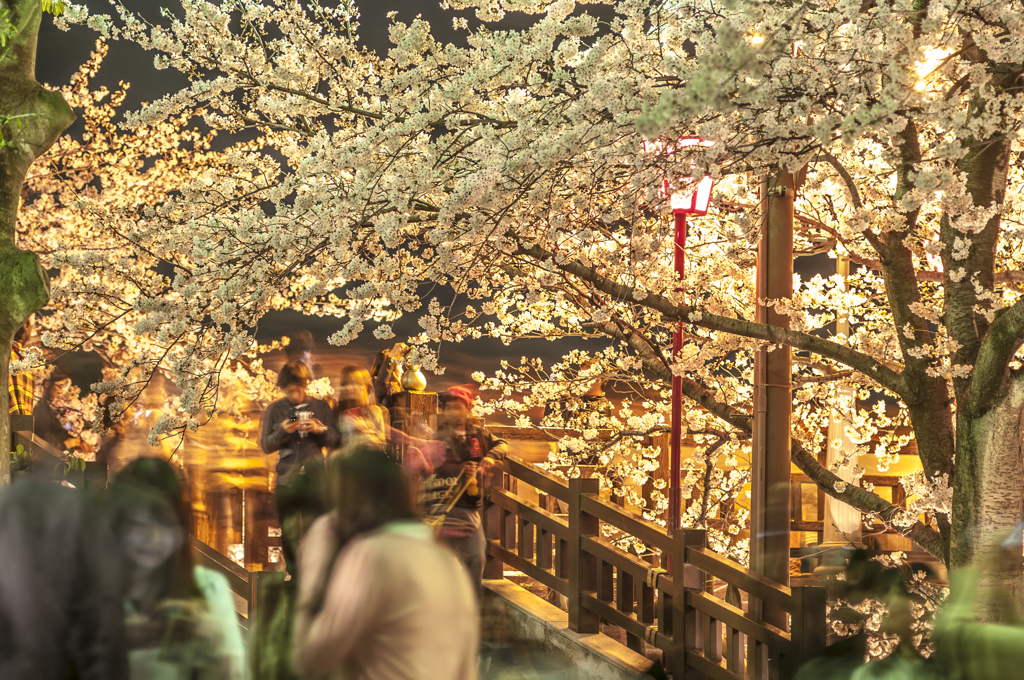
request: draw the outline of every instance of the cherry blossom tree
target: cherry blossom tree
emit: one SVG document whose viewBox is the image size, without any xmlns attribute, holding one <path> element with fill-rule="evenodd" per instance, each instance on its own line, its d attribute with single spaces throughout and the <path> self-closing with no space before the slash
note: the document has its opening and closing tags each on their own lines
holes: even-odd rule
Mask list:
<svg viewBox="0 0 1024 680">
<path fill-rule="evenodd" d="M 69 105 L 80 112 L 83 133 L 63 136 L 32 167 L 24 183 L 17 232 L 18 245 L 37 254 L 44 268 L 56 272 L 50 283 L 50 300 L 44 311 L 34 317 L 50 357 L 74 350 L 97 351 L 104 363 L 104 382 L 97 387 L 101 393 L 116 385 L 107 416 L 116 419 L 141 395 L 158 373 L 173 378 L 173 365 L 181 349 L 199 341 L 189 336 L 167 344 L 156 335 L 134 331 L 145 313 L 136 308 L 140 290 L 154 291 L 169 284 L 161 272 L 173 266 L 173 262 L 156 256 L 123 229 L 122 217 L 154 211 L 195 177 L 224 163 L 225 155 L 249 148 L 243 144 L 226 151 L 213 149 L 216 133 L 199 133 L 193 111 L 186 111 L 139 135 L 118 126 L 129 85 L 124 83 L 114 92 L 91 85 L 108 53 L 107 44 L 98 40 L 94 53 L 59 91 Z M 251 346 L 239 359 L 206 367 L 206 406 L 235 414 L 246 400 L 265 405 L 276 398 L 275 373 L 263 367 L 260 356 L 283 347 L 281 341 Z M 76 412 L 76 431 L 103 419 L 94 395 L 83 402 L 73 390 L 66 405 Z M 42 348 L 30 348 L 16 369 L 37 369 L 47 361 Z M 172 400 L 164 410 L 177 413 L 179 405 Z M 37 384 L 47 371 L 37 370 Z M 213 395 L 229 397 L 215 401 Z"/>
<path fill-rule="evenodd" d="M 700 456 L 743 454 L 751 429 L 752 353 L 762 346 L 787 345 L 795 352 L 793 460 L 825 492 L 895 527 L 953 567 L 986 564 L 989 586 L 1023 596 L 1020 560 L 997 560 L 992 538 L 1015 527 L 1024 514 L 1024 393 L 1018 351 L 1024 338 L 1019 154 L 1024 60 L 1024 8 L 1020 2 L 928 0 L 789 2 L 621 1 L 611 22 L 600 23 L 572 0 L 447 0 L 452 8 L 475 7 L 483 28 L 455 19 L 469 46 L 441 44 L 424 21 L 391 24 L 393 49 L 383 58 L 359 48 L 354 7 L 247 0 L 225 4 L 188 0 L 154 24 L 125 11 L 111 19 L 70 7 L 66 18 L 155 51 L 155 66 L 189 73 L 193 85 L 139 110 L 128 122 L 137 131 L 151 130 L 183 111 L 202 108 L 207 124 L 224 132 L 258 131 L 260 142 L 189 182 L 179 197 L 126 223 L 125 234 L 174 265 L 163 286 L 145 279 L 134 307 L 142 314 L 133 332 L 185 344 L 176 367 L 190 419 L 201 410 L 205 366 L 248 351 L 252 326 L 268 310 L 288 305 L 347 318 L 331 342 L 346 343 L 383 309 L 422 314 L 413 361 L 436 369 L 438 346 L 478 337 L 604 337 L 614 350 L 563 361 L 613 379 L 625 373 L 661 394 L 638 402 L 648 413 L 602 415 L 580 431 L 584 444 L 602 422 L 628 433 L 664 426 L 666 381 L 678 372 L 696 414 L 687 428 L 701 437 Z M 754 323 L 753 270 L 759 183 L 784 171 L 801 174 L 797 254 L 828 252 L 856 263 L 853 275 L 796 281 L 794 299 L 767 301 L 790 318 L 790 329 Z M 817 463 L 815 455 L 825 444 L 820 425 L 835 410 L 848 413 L 857 455 L 875 455 L 884 467 L 910 439 L 916 441 L 923 472 L 905 481 L 921 500 L 908 512 Z M 693 223 L 686 254 L 690 266 L 681 288 L 672 269 L 668 192 L 707 171 L 718 179 L 713 212 Z M 508 11 L 532 12 L 537 20 L 520 32 L 488 29 Z M 455 304 L 420 299 L 422 282 L 448 284 L 458 296 Z M 686 324 L 685 348 L 674 361 L 669 352 L 672 323 Z M 695 134 L 715 144 L 677 149 L 674 140 Z M 836 320 L 850 322 L 848 336 L 828 330 Z M 373 331 L 381 339 L 392 335 L 386 322 Z"/>
</svg>

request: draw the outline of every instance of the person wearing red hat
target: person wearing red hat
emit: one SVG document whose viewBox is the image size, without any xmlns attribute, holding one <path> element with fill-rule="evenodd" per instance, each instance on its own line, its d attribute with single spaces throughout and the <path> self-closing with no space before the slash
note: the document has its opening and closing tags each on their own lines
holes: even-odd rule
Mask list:
<svg viewBox="0 0 1024 680">
<path fill-rule="evenodd" d="M 456 485 L 463 470 L 476 479 L 455 504 L 444 520 L 439 536 L 455 553 L 466 568 L 478 590 L 482 580 L 486 546 L 481 517 L 483 481 L 497 460 L 505 456 L 508 446 L 504 440 L 496 438 L 485 428 L 468 421 L 472 410 L 472 395 L 466 388 L 454 387 L 440 395 L 443 422 L 434 437 L 445 444 L 445 458 L 435 467 L 434 474 L 423 482 L 428 513 L 434 511 L 452 487 Z"/>
</svg>

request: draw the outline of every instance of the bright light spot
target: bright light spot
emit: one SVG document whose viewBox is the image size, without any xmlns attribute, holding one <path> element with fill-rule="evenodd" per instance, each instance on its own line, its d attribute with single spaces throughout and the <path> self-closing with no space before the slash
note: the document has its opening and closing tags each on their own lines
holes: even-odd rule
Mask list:
<svg viewBox="0 0 1024 680">
<path fill-rule="evenodd" d="M 949 56 L 950 52 L 946 50 L 938 48 L 929 48 L 924 51 L 925 61 L 915 63 L 915 71 L 918 76 L 924 78 L 937 68 L 945 58 Z"/>
<path fill-rule="evenodd" d="M 915 90 L 921 92 L 925 90 L 928 84 L 924 81 L 918 81 L 915 85 Z"/>
<path fill-rule="evenodd" d="M 765 37 L 761 35 L 754 35 L 751 39 L 751 43 L 755 45 L 759 45 L 765 42 Z"/>
</svg>

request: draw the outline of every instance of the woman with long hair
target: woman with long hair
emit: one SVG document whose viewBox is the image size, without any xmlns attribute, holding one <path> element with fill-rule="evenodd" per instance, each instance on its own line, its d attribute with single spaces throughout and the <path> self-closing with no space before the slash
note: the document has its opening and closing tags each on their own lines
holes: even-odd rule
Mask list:
<svg viewBox="0 0 1024 680">
<path fill-rule="evenodd" d="M 192 564 L 187 535 L 189 512 L 180 481 L 174 468 L 163 459 L 146 457 L 134 460 L 115 477 L 109 492 L 110 516 L 121 559 L 124 591 L 123 597 L 132 680 L 176 680 L 217 679 L 242 680 L 245 676 L 245 654 L 236 612 L 226 579 L 218 573 Z"/>
<path fill-rule="evenodd" d="M 342 369 L 336 409 L 337 426 L 341 439 L 340 447 L 332 453 L 342 455 L 361 448 L 370 447 L 385 450 L 403 450 L 402 465 L 408 473 L 415 476 L 429 474 L 433 471 L 433 460 L 443 458 L 444 449 L 436 442 L 413 437 L 392 426 L 388 410 L 377 404 L 369 372 L 357 366 L 347 366 Z"/>
<path fill-rule="evenodd" d="M 364 447 L 330 460 L 329 481 L 334 510 L 315 521 L 303 542 L 299 560 L 299 594 L 293 641 L 293 663 L 298 675 L 340 677 L 353 680 L 468 680 L 475 677 L 479 630 L 476 603 L 470 580 L 453 554 L 436 542 L 430 529 L 416 519 L 409 481 L 403 470 L 378 449 Z"/>
<path fill-rule="evenodd" d="M 337 426 L 341 436 L 340 450 L 353 449 L 360 446 L 386 447 L 389 438 L 390 420 L 388 411 L 376 403 L 369 372 L 357 366 L 345 366 L 341 373 L 336 410 Z"/>
</svg>

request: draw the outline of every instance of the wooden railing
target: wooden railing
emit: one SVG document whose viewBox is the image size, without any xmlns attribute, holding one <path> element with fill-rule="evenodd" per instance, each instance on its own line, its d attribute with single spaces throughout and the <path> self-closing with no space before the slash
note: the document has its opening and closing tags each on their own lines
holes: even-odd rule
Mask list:
<svg viewBox="0 0 1024 680">
<path fill-rule="evenodd" d="M 227 579 L 229 589 L 244 601 L 246 613 L 244 617 L 239 613 L 239 622 L 242 628 L 247 632 L 251 629 L 251 622 L 256 621 L 260 574 L 273 574 L 277 572 L 249 572 L 213 548 L 193 536 L 189 536 L 190 545 L 193 561 L 197 566 L 201 566 L 221 574 Z"/>
<path fill-rule="evenodd" d="M 800 663 L 823 649 L 826 641 L 825 588 L 817 585 L 791 588 L 772 582 L 708 549 L 704 530 L 683 530 L 670 535 L 660 526 L 601 497 L 597 479 L 562 480 L 511 455 L 499 465 L 501 481 L 490 486 L 484 518 L 490 550 L 484 578 L 503 579 L 506 565 L 566 597 L 570 629 L 580 633 L 599 633 L 601 621 L 623 629 L 628 647 L 643 653 L 649 645 L 661 650 L 676 678 L 695 676 L 726 680 L 791 677 Z M 633 536 L 655 551 L 666 570 L 621 549 L 604 535 L 602 525 L 618 536 Z M 540 495 L 555 498 L 567 514 L 553 512 L 515 493 L 513 486 L 533 486 Z M 769 624 L 761 618 L 765 607 L 788 614 L 789 631 Z"/>
</svg>

